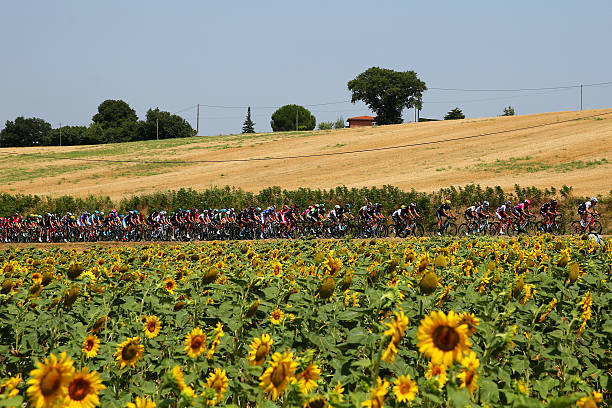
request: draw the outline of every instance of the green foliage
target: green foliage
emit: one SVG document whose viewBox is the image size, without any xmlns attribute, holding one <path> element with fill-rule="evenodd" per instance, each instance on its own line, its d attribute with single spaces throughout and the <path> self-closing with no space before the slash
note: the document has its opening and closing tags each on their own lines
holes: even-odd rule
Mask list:
<svg viewBox="0 0 612 408">
<path fill-rule="evenodd" d="M 314 130 L 316 123 L 316 118 L 311 113 L 311 112 L 302 106 L 291 104 L 282 107 L 273 113 L 271 123 L 273 131 L 279 131 Z M 297 130 L 296 127 L 296 119 L 297 121 Z"/>
<path fill-rule="evenodd" d="M 504 111 L 502 116 L 513 116 L 515 115 L 515 111 L 513 107 L 509 106 L 506 108 L 504 108 Z"/>
<path fill-rule="evenodd" d="M 340 129 L 345 128 L 345 121 L 342 116 L 339 116 L 333 124 L 334 129 Z"/>
<path fill-rule="evenodd" d="M 187 121 L 179 116 L 171 114 L 170 112 L 162 111 L 158 108 L 154 109 L 149 109 L 146 114 L 146 120 L 139 125 L 139 135 L 138 139 L 143 140 L 149 140 L 156 139 L 157 135 L 157 122 L 158 120 L 159 132 L 159 139 L 180 138 L 190 137 L 195 135 L 195 131 Z"/>
<path fill-rule="evenodd" d="M 244 124 L 243 122 L 242 132 L 243 134 L 254 133 L 255 133 L 254 127 L 255 125 L 251 118 L 251 109 L 252 108 L 248 107 L 247 115 Z"/>
<path fill-rule="evenodd" d="M 125 122 L 130 122 L 134 123 L 138 121 L 138 118 L 134 109 L 131 108 L 127 103 L 122 100 L 106 100 L 98 106 L 98 112 L 92 118 L 93 123 L 101 125 L 103 129 L 116 128 L 121 128 Z"/>
<path fill-rule="evenodd" d="M 375 122 L 379 125 L 402 123 L 402 109 L 416 107 L 422 110 L 422 94 L 427 88 L 425 83 L 419 79 L 414 71 L 398 72 L 388 69 L 384 69 L 377 67 L 372 67 L 360 74 L 354 79 L 348 82 L 347 86 L 352 93 L 352 102 L 363 101 L 377 116 Z"/>
<path fill-rule="evenodd" d="M 465 119 L 465 116 L 461 110 L 457 107 L 450 111 L 445 115 L 444 120 L 448 120 Z"/>
<path fill-rule="evenodd" d="M 37 118 L 25 118 L 21 116 L 16 118 L 15 121 L 6 121 L 5 127 L 0 133 L 0 147 L 14 147 L 37 146 L 43 144 L 43 142 L 48 136 L 51 131 L 51 125 L 43 119 Z"/>
<path fill-rule="evenodd" d="M 331 122 L 320 122 L 318 125 L 318 129 L 321 130 L 329 130 L 333 128 L 334 127 L 334 123 L 330 121 Z"/>
</svg>

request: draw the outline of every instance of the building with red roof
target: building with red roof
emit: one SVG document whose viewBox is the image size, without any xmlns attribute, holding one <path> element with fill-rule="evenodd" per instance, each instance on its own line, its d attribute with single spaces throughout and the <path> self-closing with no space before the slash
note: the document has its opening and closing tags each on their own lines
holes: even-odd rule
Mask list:
<svg viewBox="0 0 612 408">
<path fill-rule="evenodd" d="M 348 118 L 347 120 L 349 123 L 349 128 L 360 127 L 369 127 L 373 126 L 375 118 L 370 116 L 360 116 L 356 117 Z"/>
</svg>

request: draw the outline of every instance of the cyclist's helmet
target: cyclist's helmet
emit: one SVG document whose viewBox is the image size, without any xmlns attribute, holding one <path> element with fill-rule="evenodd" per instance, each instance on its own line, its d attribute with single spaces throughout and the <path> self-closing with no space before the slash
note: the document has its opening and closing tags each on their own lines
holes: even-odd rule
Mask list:
<svg viewBox="0 0 612 408">
<path fill-rule="evenodd" d="M 382 209 L 382 204 L 380 203 L 376 203 L 375 206 L 377 209 Z"/>
<path fill-rule="evenodd" d="M 339 207 L 341 206 L 336 204 L 334 207 L 334 208 L 336 211 L 340 210 L 341 207 Z"/>
<path fill-rule="evenodd" d="M 506 207 L 511 206 L 511 202 L 509 200 L 505 202 L 505 205 L 508 206 Z"/>
<path fill-rule="evenodd" d="M 412 202 L 410 204 L 411 209 L 412 208 L 416 208 L 416 203 Z"/>
<path fill-rule="evenodd" d="M 449 200 L 445 200 L 445 204 L 451 204 L 451 201 Z"/>
<path fill-rule="evenodd" d="M 487 208 L 489 207 L 489 203 L 488 201 L 484 201 L 483 204 L 484 207 Z"/>
<path fill-rule="evenodd" d="M 552 206 L 556 206 L 557 204 L 557 200 L 553 199 L 553 201 L 552 199 L 550 203 L 551 205 Z"/>
<path fill-rule="evenodd" d="M 261 209 L 262 208 L 258 207 L 257 206 L 256 211 L 261 211 Z"/>
<path fill-rule="evenodd" d="M 598 201 L 596 197 L 593 197 L 589 200 L 594 204 L 596 204 Z"/>
<path fill-rule="evenodd" d="M 347 203 L 345 204 L 345 208 L 350 209 L 350 205 L 351 204 Z"/>
</svg>

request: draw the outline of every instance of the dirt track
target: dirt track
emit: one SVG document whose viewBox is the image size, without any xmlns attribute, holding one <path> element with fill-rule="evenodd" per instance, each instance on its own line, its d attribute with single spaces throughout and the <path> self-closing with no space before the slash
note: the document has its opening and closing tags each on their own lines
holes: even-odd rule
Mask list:
<svg viewBox="0 0 612 408">
<path fill-rule="evenodd" d="M 107 195 L 114 199 L 138 193 L 181 188 L 202 189 L 213 186 L 236 186 L 252 192 L 275 184 L 291 190 L 300 187 L 329 188 L 341 185 L 356 187 L 389 184 L 402 188 L 429 191 L 448 186 L 475 183 L 512 189 L 515 184 L 543 187 L 570 185 L 579 194 L 608 193 L 612 187 L 612 109 L 594 111 L 550 113 L 524 116 L 485 118 L 397 125 L 323 132 L 312 132 L 193 138 L 183 141 L 177 140 L 138 142 L 119 145 L 43 148 L 0 149 L 0 152 L 28 153 L 28 156 L 0 156 L 0 174 L 5 180 L 0 186 L 1 192 L 85 196 L 91 194 Z M 599 114 L 608 115 L 463 140 L 413 147 L 333 156 L 261 161 L 218 163 L 161 164 L 105 163 L 66 160 L 61 157 L 95 159 L 178 160 L 182 161 L 257 158 L 339 152 L 436 141 L 548 124 L 552 122 L 581 118 Z"/>
</svg>

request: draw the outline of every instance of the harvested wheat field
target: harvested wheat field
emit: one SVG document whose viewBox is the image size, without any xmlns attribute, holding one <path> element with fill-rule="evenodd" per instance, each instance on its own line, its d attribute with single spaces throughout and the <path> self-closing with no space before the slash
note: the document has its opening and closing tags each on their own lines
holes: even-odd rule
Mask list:
<svg viewBox="0 0 612 408">
<path fill-rule="evenodd" d="M 510 189 L 516 184 L 543 187 L 570 185 L 579 194 L 608 193 L 612 187 L 612 109 L 601 110 L 560 112 L 509 117 L 499 117 L 407 124 L 343 130 L 206 137 L 92 146 L 0 149 L 0 174 L 3 181 L 0 188 L 1 192 L 47 195 L 107 195 L 114 199 L 138 193 L 181 188 L 203 189 L 208 187 L 230 185 L 254 192 L 273 185 L 289 189 L 301 187 L 328 188 L 343 185 L 350 187 L 393 185 L 403 189 L 430 191 L 443 187 L 473 183 Z M 237 160 L 326 154 L 384 148 L 366 152 L 275 160 L 232 161 Z M 408 144 L 417 146 L 388 148 Z"/>
</svg>

